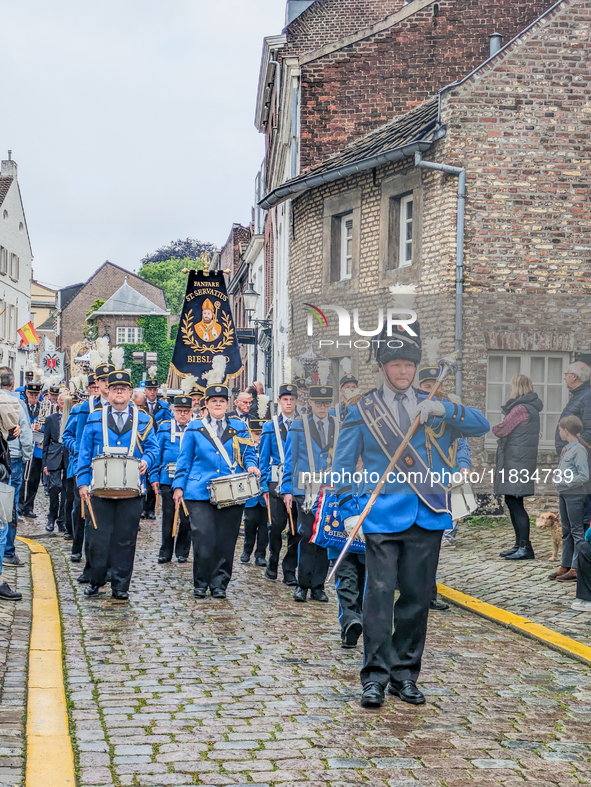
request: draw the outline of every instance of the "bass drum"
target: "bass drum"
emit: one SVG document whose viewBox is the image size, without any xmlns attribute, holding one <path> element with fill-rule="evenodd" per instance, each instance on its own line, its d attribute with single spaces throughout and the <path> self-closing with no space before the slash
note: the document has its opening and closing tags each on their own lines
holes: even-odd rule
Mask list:
<svg viewBox="0 0 591 787">
<path fill-rule="evenodd" d="M 121 456 L 108 456 L 102 455 L 95 457 L 92 461 L 92 478 L 90 492 L 98 497 L 111 498 L 133 498 L 143 494 L 140 470 L 140 460 L 133 457 Z"/>
</svg>

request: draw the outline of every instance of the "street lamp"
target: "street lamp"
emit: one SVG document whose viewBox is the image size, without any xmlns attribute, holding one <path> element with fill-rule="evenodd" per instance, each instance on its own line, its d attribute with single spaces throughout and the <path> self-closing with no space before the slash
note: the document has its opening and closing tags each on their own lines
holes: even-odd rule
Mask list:
<svg viewBox="0 0 591 787">
<path fill-rule="evenodd" d="M 256 309 L 257 304 L 260 294 L 254 289 L 254 285 L 252 281 L 249 281 L 247 289 L 243 293 L 243 299 L 245 311 L 247 312 L 249 321 L 249 323 L 251 319 L 251 315 Z"/>
</svg>

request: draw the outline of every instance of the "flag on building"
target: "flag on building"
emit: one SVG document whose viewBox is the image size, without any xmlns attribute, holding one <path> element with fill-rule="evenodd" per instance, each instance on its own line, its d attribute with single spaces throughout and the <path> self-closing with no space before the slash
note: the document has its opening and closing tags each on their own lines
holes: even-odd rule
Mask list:
<svg viewBox="0 0 591 787">
<path fill-rule="evenodd" d="M 40 339 L 36 331 L 32 321 L 30 321 L 22 327 L 18 329 L 17 333 L 18 333 L 21 338 L 21 347 L 30 344 L 40 344 Z"/>
</svg>

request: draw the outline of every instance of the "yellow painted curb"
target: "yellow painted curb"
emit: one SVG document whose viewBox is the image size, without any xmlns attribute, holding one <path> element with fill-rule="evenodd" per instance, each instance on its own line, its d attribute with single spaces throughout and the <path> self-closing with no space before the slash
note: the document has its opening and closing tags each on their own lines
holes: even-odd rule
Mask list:
<svg viewBox="0 0 591 787">
<path fill-rule="evenodd" d="M 31 572 L 33 585 L 32 622 L 30 645 L 26 734 L 27 740 L 26 787 L 75 787 L 74 755 L 69 730 L 62 664 L 62 648 L 58 598 L 50 557 L 42 545 L 32 540 L 18 537 L 20 541 L 27 544 L 31 553 Z"/>
<path fill-rule="evenodd" d="M 573 639 L 532 621 L 446 586 L 438 584 L 437 589 L 442 596 L 453 603 L 500 624 L 524 634 L 545 644 L 552 648 L 575 658 L 586 664 L 591 664 L 591 648 Z"/>
</svg>

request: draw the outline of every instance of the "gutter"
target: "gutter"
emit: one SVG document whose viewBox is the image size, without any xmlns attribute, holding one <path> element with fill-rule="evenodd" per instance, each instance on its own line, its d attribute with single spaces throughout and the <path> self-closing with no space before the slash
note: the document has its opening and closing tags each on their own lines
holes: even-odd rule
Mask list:
<svg viewBox="0 0 591 787">
<path fill-rule="evenodd" d="M 463 374 L 462 366 L 463 354 L 463 301 L 465 210 L 466 184 L 466 169 L 434 162 L 424 161 L 419 151 L 415 155 L 415 166 L 422 168 L 440 171 L 458 177 L 458 196 L 457 219 L 456 250 L 456 293 L 455 316 L 455 350 L 457 354 L 456 389 L 456 394 L 461 397 Z"/>
<path fill-rule="evenodd" d="M 261 208 L 267 210 L 294 195 L 299 195 L 311 189 L 373 168 L 383 164 L 426 151 L 431 147 L 435 138 L 430 141 L 417 141 L 384 153 L 322 173 L 314 174 L 303 178 L 294 183 L 278 187 L 267 195 L 258 203 Z M 443 136 L 444 131 L 436 138 Z"/>
</svg>

